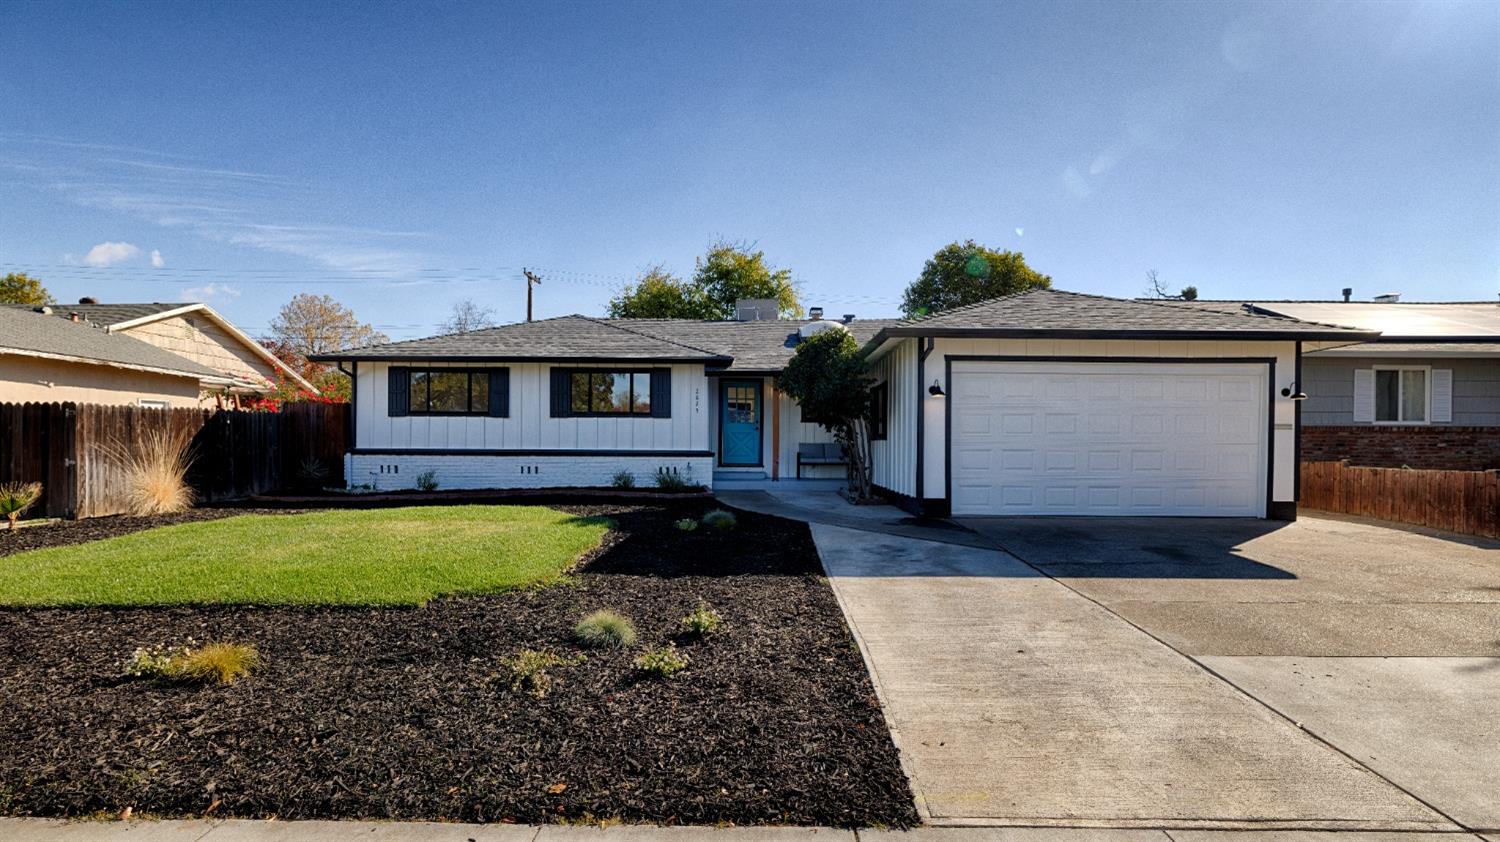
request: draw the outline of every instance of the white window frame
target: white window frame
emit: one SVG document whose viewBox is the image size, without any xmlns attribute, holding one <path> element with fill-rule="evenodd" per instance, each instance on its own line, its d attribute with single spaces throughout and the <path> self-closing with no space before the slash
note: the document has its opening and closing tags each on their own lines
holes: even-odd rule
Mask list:
<svg viewBox="0 0 1500 842">
<path fill-rule="evenodd" d="M 1377 365 L 1372 367 L 1374 372 L 1385 371 L 1424 371 L 1424 418 L 1420 420 L 1379 420 L 1378 375 L 1374 379 L 1373 388 L 1377 390 L 1374 424 L 1382 426 L 1423 426 L 1432 424 L 1432 367 L 1419 365 Z M 1404 382 L 1398 373 L 1397 380 L 1398 389 L 1396 409 L 1399 415 L 1404 405 Z"/>
<path fill-rule="evenodd" d="M 165 400 L 140 398 L 138 401 L 138 406 L 145 408 L 166 410 L 170 408 L 170 403 Z"/>
</svg>

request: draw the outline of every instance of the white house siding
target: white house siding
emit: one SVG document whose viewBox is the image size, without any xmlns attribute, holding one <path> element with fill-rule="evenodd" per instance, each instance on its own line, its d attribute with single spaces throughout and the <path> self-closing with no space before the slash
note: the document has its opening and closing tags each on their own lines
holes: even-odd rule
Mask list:
<svg viewBox="0 0 1500 842">
<path fill-rule="evenodd" d="M 121 333 L 172 352 L 219 372 L 248 381 L 262 383 L 268 390 L 273 385 L 276 374 L 274 366 L 249 348 L 240 340 L 201 314 L 190 313 L 184 315 L 147 323 L 125 329 Z"/>
<path fill-rule="evenodd" d="M 670 418 L 554 418 L 550 416 L 550 371 L 555 365 L 544 363 L 475 364 L 453 363 L 358 363 L 355 390 L 355 437 L 349 475 L 352 483 L 370 482 L 378 487 L 410 488 L 421 471 L 435 469 L 441 486 L 451 488 L 607 485 L 617 469 L 630 469 L 644 485 L 660 466 L 692 471 L 695 481 L 710 483 L 712 470 L 707 408 L 717 393 L 710 393 L 703 365 L 672 365 L 672 410 Z M 393 365 L 433 368 L 508 368 L 510 372 L 510 414 L 506 419 L 483 416 L 388 416 L 388 369 Z M 653 368 L 649 363 L 613 365 L 562 365 L 568 368 Z M 538 473 L 522 473 L 522 466 L 540 466 Z"/>
<path fill-rule="evenodd" d="M 805 443 L 830 443 L 835 440 L 831 433 L 819 425 L 802 420 L 800 406 L 787 395 L 775 393 L 775 377 L 735 377 L 726 375 L 710 378 L 709 428 L 711 447 L 718 454 L 719 411 L 722 405 L 720 383 L 724 381 L 750 380 L 760 382 L 762 391 L 762 462 L 761 466 L 733 467 L 720 467 L 715 456 L 715 471 L 758 478 L 795 479 L 798 445 Z M 843 479 L 846 475 L 846 468 L 835 466 L 805 466 L 802 475 L 803 479 Z M 779 451 L 776 446 L 772 412 L 779 414 Z"/>
<path fill-rule="evenodd" d="M 1280 395 L 1280 391 L 1295 381 L 1296 343 L 1291 341 L 1263 342 L 1220 340 L 1164 340 L 962 339 L 938 338 L 923 375 L 928 384 L 935 380 L 947 391 L 946 366 L 948 356 L 1102 357 L 1177 358 L 1274 358 L 1273 458 L 1272 502 L 1290 502 L 1295 500 L 1295 402 Z M 925 431 L 922 498 L 939 499 L 945 495 L 945 399 L 924 396 L 923 407 Z"/>
<path fill-rule="evenodd" d="M 917 378 L 918 343 L 913 338 L 899 341 L 892 350 L 875 360 L 871 372 L 877 382 L 885 382 L 888 388 L 887 435 L 885 440 L 872 442 L 872 477 L 876 486 L 909 497 L 916 496 L 916 437 L 915 428 L 919 391 L 925 395 L 925 388 L 919 389 Z"/>
</svg>

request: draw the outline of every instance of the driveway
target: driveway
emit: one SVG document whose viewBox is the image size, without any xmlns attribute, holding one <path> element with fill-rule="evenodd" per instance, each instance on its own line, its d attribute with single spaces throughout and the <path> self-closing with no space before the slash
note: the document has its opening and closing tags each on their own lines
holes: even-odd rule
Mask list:
<svg viewBox="0 0 1500 842">
<path fill-rule="evenodd" d="M 922 809 L 933 823 L 1195 828 L 1445 830 L 1500 827 L 1497 804 L 1500 706 L 1500 552 L 1492 545 L 1460 543 L 1362 524 L 1307 517 L 1294 525 L 1254 521 L 964 520 L 991 543 L 991 549 L 815 523 L 814 538 L 879 687 Z"/>
</svg>

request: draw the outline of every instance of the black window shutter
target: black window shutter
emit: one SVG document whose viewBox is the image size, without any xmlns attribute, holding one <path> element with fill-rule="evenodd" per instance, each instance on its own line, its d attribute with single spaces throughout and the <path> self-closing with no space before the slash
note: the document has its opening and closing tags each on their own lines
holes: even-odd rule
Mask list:
<svg viewBox="0 0 1500 842">
<path fill-rule="evenodd" d="M 388 404 L 388 416 L 393 417 L 402 417 L 409 415 L 410 381 L 410 369 L 406 367 L 393 367 L 388 368 L 389 399 Z"/>
<path fill-rule="evenodd" d="M 555 418 L 568 417 L 571 413 L 571 371 L 565 368 L 555 367 L 550 370 L 551 374 L 550 402 L 551 416 Z"/>
<path fill-rule="evenodd" d="M 655 368 L 650 371 L 651 405 L 651 418 L 671 418 L 671 368 Z"/>
<path fill-rule="evenodd" d="M 489 381 L 488 386 L 488 417 L 505 418 L 509 416 L 509 368 L 498 368 L 488 370 Z"/>
</svg>

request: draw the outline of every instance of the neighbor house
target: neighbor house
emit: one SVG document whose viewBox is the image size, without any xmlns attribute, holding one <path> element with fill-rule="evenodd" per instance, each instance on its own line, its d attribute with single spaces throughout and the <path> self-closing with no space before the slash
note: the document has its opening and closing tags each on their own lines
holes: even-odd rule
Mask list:
<svg viewBox="0 0 1500 842">
<path fill-rule="evenodd" d="M 263 346 L 238 328 L 206 303 L 136 303 L 102 304 L 87 298 L 74 305 L 54 305 L 49 308 L 52 314 L 66 320 L 81 321 L 110 333 L 128 336 L 163 349 L 217 372 L 222 382 L 204 390 L 205 402 L 220 406 L 235 406 L 243 400 L 272 393 L 280 379 L 287 379 L 298 389 L 317 395 L 317 389 Z"/>
<path fill-rule="evenodd" d="M 773 384 L 803 336 L 822 329 L 848 329 L 865 350 L 874 382 L 873 475 L 881 492 L 915 511 L 975 515 L 1177 515 L 1295 517 L 1296 386 L 1303 354 L 1372 339 L 1376 332 L 1242 312 L 1202 310 L 1048 290 L 1037 290 L 914 320 L 767 321 L 611 320 L 578 315 L 350 350 L 314 358 L 337 363 L 354 379 L 354 432 L 345 477 L 383 489 L 409 488 L 428 470 L 447 488 L 601 486 L 625 470 L 642 484 L 664 471 L 720 488 L 741 481 L 796 483 L 798 456 L 819 452 L 830 437 Z M 803 476 L 839 477 L 842 465 L 803 467 Z"/>
<path fill-rule="evenodd" d="M 84 323 L 59 319 L 50 313 L 30 308 L 0 307 L 0 403 L 61 402 L 134 405 L 163 408 L 199 406 L 203 391 L 227 388 L 231 381 L 213 369 L 127 335 L 111 333 Z"/>
<path fill-rule="evenodd" d="M 1312 461 L 1346 460 L 1359 465 L 1461 470 L 1500 469 L 1500 302 L 1412 303 L 1385 301 L 1294 301 L 1188 302 L 1179 306 L 1238 311 L 1342 325 L 1381 332 L 1376 340 L 1309 353 L 1304 361 L 1301 389 L 1308 396 L 1301 408 L 1303 457 Z"/>
</svg>

